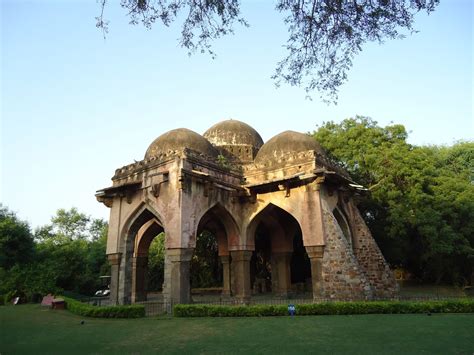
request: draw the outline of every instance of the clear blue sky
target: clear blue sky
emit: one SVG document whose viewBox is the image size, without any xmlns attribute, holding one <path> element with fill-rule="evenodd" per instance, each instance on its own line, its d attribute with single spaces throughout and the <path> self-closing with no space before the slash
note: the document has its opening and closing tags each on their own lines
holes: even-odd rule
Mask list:
<svg viewBox="0 0 474 355">
<path fill-rule="evenodd" d="M 278 60 L 283 57 L 287 32 L 272 1 L 243 1 L 243 14 L 251 24 L 250 28 L 236 27 L 236 34 L 213 43 L 218 56 L 214 61 L 206 55 L 189 56 L 178 44 L 179 29 L 177 25 L 167 29 L 157 24 L 152 31 L 128 25 L 125 13 L 115 1 L 110 1 L 105 13 L 110 21 L 110 31 L 105 41 L 94 24 L 100 8 L 95 1 L 24 1 L 2 0 L 1 7 L 1 178 L 0 201 L 36 227 L 47 223 L 57 209 L 75 207 L 91 216 L 108 218 L 108 209 L 95 201 L 94 191 L 109 186 L 115 169 L 142 158 L 148 146 L 157 136 L 171 129 L 185 127 L 201 133 L 218 121 L 229 118 L 245 121 L 257 129 L 265 140 L 286 129 L 308 132 L 326 120 L 338 121 L 357 114 L 370 116 L 384 126 L 392 122 L 404 124 L 410 132 L 409 141 L 414 144 L 451 144 L 457 140 L 474 139 L 473 84 L 473 6 L 471 0 L 443 0 L 435 13 L 417 15 L 416 27 L 420 32 L 403 40 L 368 45 L 355 61 L 347 84 L 341 89 L 337 106 L 328 106 L 318 100 L 306 101 L 304 89 L 284 86 L 276 90 L 270 77 Z"/>
</svg>

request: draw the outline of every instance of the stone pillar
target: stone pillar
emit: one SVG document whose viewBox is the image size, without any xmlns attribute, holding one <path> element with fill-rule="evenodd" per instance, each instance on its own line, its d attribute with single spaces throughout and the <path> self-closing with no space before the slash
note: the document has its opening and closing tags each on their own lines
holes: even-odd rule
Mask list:
<svg viewBox="0 0 474 355">
<path fill-rule="evenodd" d="M 132 262 L 132 303 L 143 301 L 146 301 L 147 297 L 146 288 L 147 268 L 148 264 L 148 256 L 136 256 L 138 257 L 133 257 Z"/>
<path fill-rule="evenodd" d="M 194 250 L 191 248 L 180 248 L 178 249 L 167 249 L 167 261 L 169 268 L 169 298 L 174 304 L 181 303 L 191 303 L 190 276 L 190 262 Z"/>
<path fill-rule="evenodd" d="M 291 286 L 291 281 L 290 264 L 292 252 L 278 252 L 272 254 L 272 284 L 275 288 L 272 290 L 275 294 L 286 298 L 290 292 Z"/>
<path fill-rule="evenodd" d="M 244 250 L 240 250 L 238 251 L 231 251 L 232 265 L 234 281 L 234 286 L 235 288 L 234 293 L 235 297 L 243 303 L 249 303 L 251 295 L 250 284 L 250 262 L 252 255 L 252 251 Z"/>
<path fill-rule="evenodd" d="M 229 255 L 224 255 L 226 256 L 221 256 L 219 257 L 222 264 L 223 272 L 223 284 L 222 295 L 225 296 L 230 296 L 231 292 L 229 291 L 231 290 L 230 285 L 230 259 Z"/>
<path fill-rule="evenodd" d="M 110 305 L 117 305 L 119 297 L 119 279 L 120 273 L 119 271 L 120 269 L 121 253 L 115 253 L 113 254 L 108 254 L 107 256 L 109 263 L 111 267 L 110 292 Z"/>
<path fill-rule="evenodd" d="M 322 267 L 324 251 L 324 246 L 306 246 L 306 250 L 311 262 L 312 287 L 313 289 L 313 298 L 316 299 L 323 297 L 323 288 Z"/>
</svg>

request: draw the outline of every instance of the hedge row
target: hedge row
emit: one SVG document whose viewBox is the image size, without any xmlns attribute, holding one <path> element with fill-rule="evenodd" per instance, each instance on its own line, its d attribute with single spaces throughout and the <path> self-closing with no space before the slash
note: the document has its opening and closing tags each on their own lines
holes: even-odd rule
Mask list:
<svg viewBox="0 0 474 355">
<path fill-rule="evenodd" d="M 242 317 L 265 316 L 282 316 L 288 314 L 287 306 L 281 305 L 263 305 L 241 306 L 228 306 L 206 305 L 178 304 L 173 307 L 173 315 L 179 317 Z"/>
<path fill-rule="evenodd" d="M 450 301 L 427 301 L 423 302 L 407 301 L 379 301 L 357 302 L 329 302 L 321 303 L 296 305 L 296 315 L 338 315 L 361 314 L 399 314 L 422 313 L 474 313 L 474 300 L 454 300 Z M 178 317 L 241 317 L 264 316 L 281 316 L 288 315 L 288 307 L 284 305 L 223 306 L 209 305 L 188 305 L 180 304 L 174 306 L 173 311 L 174 315 Z"/>
<path fill-rule="evenodd" d="M 67 297 L 63 297 L 66 303 L 66 308 L 71 312 L 83 316 L 87 317 L 106 318 L 139 318 L 145 316 L 145 309 L 143 305 L 110 306 L 95 306 L 80 302 L 76 300 Z"/>
</svg>

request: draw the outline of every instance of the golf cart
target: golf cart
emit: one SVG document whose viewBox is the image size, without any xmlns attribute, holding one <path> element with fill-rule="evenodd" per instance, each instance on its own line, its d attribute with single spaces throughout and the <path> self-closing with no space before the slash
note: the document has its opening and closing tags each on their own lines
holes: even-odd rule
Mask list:
<svg viewBox="0 0 474 355">
<path fill-rule="evenodd" d="M 98 277 L 101 279 L 101 285 L 102 285 L 100 289 L 96 291 L 94 296 L 99 297 L 105 297 L 110 295 L 110 280 L 111 276 L 102 276 Z"/>
</svg>

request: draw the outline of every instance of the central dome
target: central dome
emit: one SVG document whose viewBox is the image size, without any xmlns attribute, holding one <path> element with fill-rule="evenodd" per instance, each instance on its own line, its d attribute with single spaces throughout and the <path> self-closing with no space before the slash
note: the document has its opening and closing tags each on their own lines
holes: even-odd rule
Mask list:
<svg viewBox="0 0 474 355">
<path fill-rule="evenodd" d="M 257 150 L 263 145 L 263 140 L 257 131 L 246 123 L 236 120 L 230 119 L 217 123 L 206 131 L 203 136 L 215 146 L 232 146 L 247 145 L 251 146 Z"/>
<path fill-rule="evenodd" d="M 314 138 L 302 133 L 291 131 L 286 131 L 277 135 L 272 138 L 262 146 L 255 159 L 255 163 L 264 163 L 268 161 L 275 161 L 288 154 L 289 153 L 297 153 L 311 150 L 324 155 L 326 154 L 318 142 Z"/>
<path fill-rule="evenodd" d="M 155 157 L 166 154 L 171 151 L 179 151 L 188 148 L 210 157 L 217 157 L 218 153 L 216 150 L 204 137 L 193 131 L 185 128 L 180 128 L 169 131 L 163 134 L 154 140 L 146 151 L 145 158 Z"/>
</svg>

